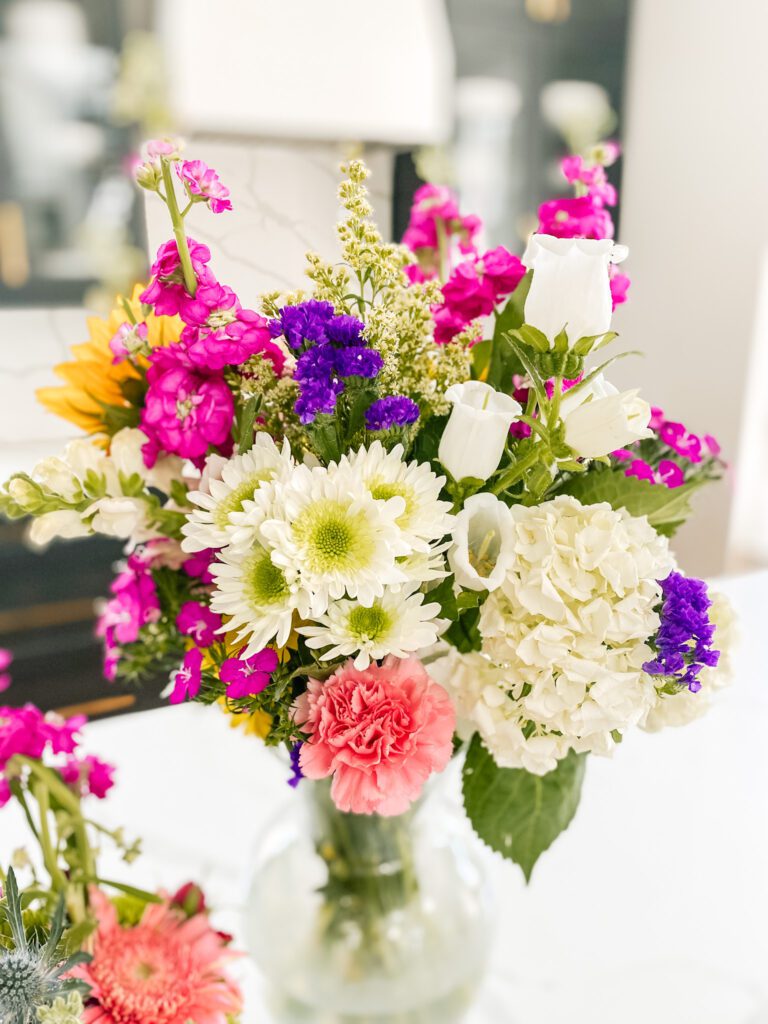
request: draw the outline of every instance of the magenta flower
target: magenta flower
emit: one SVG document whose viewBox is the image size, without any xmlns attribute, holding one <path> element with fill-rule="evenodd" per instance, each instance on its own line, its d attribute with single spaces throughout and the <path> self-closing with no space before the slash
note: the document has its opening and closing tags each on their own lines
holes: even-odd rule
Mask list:
<svg viewBox="0 0 768 1024">
<path fill-rule="evenodd" d="M 522 261 L 503 246 L 499 246 L 487 252 L 481 257 L 480 262 L 484 279 L 490 282 L 493 288 L 496 302 L 514 291 L 526 273 L 526 269 Z"/>
<path fill-rule="evenodd" d="M 202 677 L 201 668 L 203 655 L 200 649 L 192 646 L 185 654 L 180 668 L 172 674 L 173 690 L 169 698 L 170 703 L 176 704 L 193 699 L 197 696 L 200 690 Z"/>
<path fill-rule="evenodd" d="M 176 619 L 176 626 L 183 635 L 191 637 L 198 647 L 209 647 L 215 640 L 217 631 L 222 623 L 221 617 L 210 609 L 207 605 L 194 601 L 188 601 L 182 605 Z"/>
<path fill-rule="evenodd" d="M 4 648 L 0 648 L 0 693 L 4 692 L 11 686 L 11 677 L 7 670 L 13 662 L 13 653 L 9 650 Z"/>
<path fill-rule="evenodd" d="M 157 139 L 149 140 L 144 144 L 144 151 L 149 159 L 158 159 L 164 157 L 168 159 L 176 159 L 180 154 L 182 147 L 182 143 L 179 139 L 169 138 L 161 138 Z"/>
<path fill-rule="evenodd" d="M 177 174 L 187 190 L 191 198 L 200 197 L 206 201 L 212 213 L 217 213 L 232 210 L 232 204 L 229 198 L 230 190 L 223 185 L 216 171 L 200 160 L 183 161 L 175 165 Z"/>
<path fill-rule="evenodd" d="M 260 693 L 269 685 L 271 674 L 276 668 L 278 663 L 277 652 L 271 648 L 266 648 L 247 659 L 231 658 L 224 661 L 221 666 L 219 673 L 220 680 L 227 685 L 226 695 L 233 699 L 240 699 Z"/>
<path fill-rule="evenodd" d="M 141 354 L 145 354 L 149 351 L 148 336 L 148 328 L 146 323 L 132 324 L 125 321 L 118 329 L 114 336 L 109 340 L 109 346 L 114 355 L 113 364 L 117 365 L 125 360 Z"/>
<path fill-rule="evenodd" d="M 614 225 L 610 214 L 596 197 L 588 195 L 579 197 L 555 199 L 544 203 L 539 207 L 539 232 L 563 238 L 586 238 L 597 239 L 614 238 Z"/>
<path fill-rule="evenodd" d="M 180 345 L 153 350 L 147 378 L 149 385 L 141 415 L 141 427 L 150 439 L 150 445 L 145 447 L 145 460 L 149 466 L 159 449 L 192 460 L 200 460 L 205 456 L 210 446 L 221 446 L 228 438 L 234 415 L 234 407 L 231 392 L 221 376 L 203 376 L 188 367 L 186 354 Z"/>
<path fill-rule="evenodd" d="M 656 475 L 659 482 L 671 489 L 681 486 L 684 482 L 684 473 L 680 466 L 672 460 L 663 459 L 660 460 Z"/>
<path fill-rule="evenodd" d="M 183 571 L 189 576 L 199 580 L 201 584 L 209 585 L 213 583 L 214 579 L 210 569 L 211 564 L 215 559 L 218 552 L 214 549 L 205 549 L 195 553 L 184 561 L 182 567 Z"/>
<path fill-rule="evenodd" d="M 462 252 L 475 253 L 474 239 L 482 227 L 481 219 L 472 215 L 461 217 L 456 194 L 447 187 L 428 183 L 420 187 L 415 193 L 408 226 L 402 238 L 402 244 L 415 251 L 427 249 L 435 250 L 439 247 L 437 221 L 441 222 L 446 238 L 455 236 Z"/>
<path fill-rule="evenodd" d="M 714 436 L 707 434 L 703 436 L 702 440 L 710 455 L 716 458 L 720 455 L 722 450 L 720 444 Z"/>
<path fill-rule="evenodd" d="M 432 314 L 434 325 L 434 341 L 438 344 L 445 344 L 450 342 L 453 338 L 467 327 L 467 322 L 464 317 L 450 310 L 447 305 L 432 308 Z"/>
<path fill-rule="evenodd" d="M 237 296 L 232 289 L 219 283 L 211 276 L 197 288 L 194 298 L 185 294 L 180 302 L 179 315 L 186 324 L 196 327 L 208 327 L 213 329 L 233 317 L 240 306 Z"/>
<path fill-rule="evenodd" d="M 659 438 L 679 455 L 695 463 L 702 461 L 702 448 L 701 441 L 698 436 L 688 432 L 684 425 L 678 422 L 666 421 L 659 427 Z"/>
<path fill-rule="evenodd" d="M 80 796 L 93 795 L 102 800 L 114 784 L 114 767 L 91 754 L 83 758 L 73 756 L 69 758 L 60 769 L 60 773 L 64 781 L 76 791 Z"/>
<path fill-rule="evenodd" d="M 139 569 L 129 566 L 118 575 L 109 587 L 113 596 L 107 603 L 97 625 L 97 635 L 108 637 L 111 643 L 131 643 L 137 640 L 142 627 L 160 618 L 160 605 L 153 577 L 146 568 Z"/>
<path fill-rule="evenodd" d="M 149 286 L 140 294 L 140 301 L 153 307 L 156 314 L 171 316 L 178 314 L 184 299 L 189 298 L 184 282 L 176 241 L 172 239 L 160 246 L 155 261 L 150 269 L 151 279 Z M 207 266 L 211 256 L 210 249 L 191 238 L 187 238 L 193 270 L 200 286 L 204 285 L 214 280 Z"/>
<path fill-rule="evenodd" d="M 492 281 L 484 277 L 478 264 L 470 259 L 462 262 L 456 267 L 443 287 L 443 293 L 446 306 L 454 313 L 464 318 L 466 323 L 491 313 L 495 304 L 495 291 Z"/>
<path fill-rule="evenodd" d="M 266 320 L 255 312 L 239 308 L 225 323 L 215 329 L 186 327 L 182 333 L 181 340 L 185 347 L 186 355 L 193 366 L 206 370 L 219 370 L 228 365 L 240 365 L 256 354 L 261 354 L 272 362 L 276 374 L 281 375 L 285 361 L 284 353 L 273 341 Z"/>
<path fill-rule="evenodd" d="M 631 283 L 630 278 L 625 274 L 619 272 L 615 265 L 611 264 L 609 268 L 610 288 L 613 310 L 627 301 L 627 293 Z"/>
</svg>

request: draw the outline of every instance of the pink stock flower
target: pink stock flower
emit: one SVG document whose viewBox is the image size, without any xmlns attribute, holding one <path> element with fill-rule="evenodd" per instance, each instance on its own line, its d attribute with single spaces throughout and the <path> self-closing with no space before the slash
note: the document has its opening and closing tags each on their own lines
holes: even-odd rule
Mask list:
<svg viewBox="0 0 768 1024">
<path fill-rule="evenodd" d="M 127 359 L 142 354 L 147 354 L 149 350 L 148 335 L 148 328 L 146 323 L 133 324 L 126 322 L 120 326 L 115 334 L 109 341 L 109 346 L 114 355 L 113 364 L 117 365 Z"/>
<path fill-rule="evenodd" d="M 180 301 L 179 314 L 184 323 L 195 327 L 208 327 L 212 329 L 231 319 L 240 307 L 239 301 L 234 291 L 226 285 L 222 285 L 211 276 L 198 286 L 194 297 L 185 294 Z"/>
<path fill-rule="evenodd" d="M 195 601 L 189 601 L 182 604 L 176 619 L 176 627 L 182 635 L 191 637 L 197 646 L 208 647 L 215 641 L 217 631 L 222 623 L 221 617 L 206 605 Z"/>
<path fill-rule="evenodd" d="M 150 269 L 151 277 L 150 285 L 140 294 L 140 301 L 153 307 L 156 315 L 174 316 L 178 314 L 184 300 L 190 298 L 185 286 L 176 240 L 171 239 L 160 246 L 155 261 Z M 193 270 L 200 287 L 214 280 L 207 266 L 211 256 L 209 248 L 187 237 L 188 246 Z"/>
<path fill-rule="evenodd" d="M 402 244 L 416 252 L 422 249 L 437 250 L 439 243 L 437 221 L 441 222 L 446 237 L 456 237 L 461 251 L 467 253 L 475 253 L 475 238 L 483 226 L 479 218 L 473 215 L 461 216 L 456 195 L 449 187 L 426 183 L 415 192 L 408 226 L 402 238 Z"/>
<path fill-rule="evenodd" d="M 526 269 L 522 261 L 503 246 L 499 246 L 483 254 L 479 262 L 484 279 L 490 282 L 493 288 L 496 302 L 514 291 L 526 273 Z"/>
<path fill-rule="evenodd" d="M 438 344 L 446 344 L 467 327 L 467 322 L 464 316 L 451 311 L 447 305 L 433 307 L 432 314 L 434 325 L 434 341 Z"/>
<path fill-rule="evenodd" d="M 147 158 L 151 159 L 159 159 L 163 157 L 170 159 L 177 159 L 183 147 L 182 141 L 172 137 L 149 140 L 144 144 L 144 148 Z"/>
<path fill-rule="evenodd" d="M 483 275 L 481 266 L 470 259 L 462 262 L 454 269 L 450 277 L 443 287 L 445 305 L 454 313 L 464 318 L 466 323 L 491 313 L 495 304 L 495 291 L 492 281 Z"/>
<path fill-rule="evenodd" d="M 18 755 L 40 761 L 46 753 L 54 755 L 75 753 L 79 742 L 79 733 L 86 720 L 85 716 L 74 716 L 67 719 L 53 712 L 44 713 L 33 704 L 29 703 L 21 707 L 0 706 L 0 807 L 7 803 L 11 794 L 6 769 L 9 761 Z M 52 764 L 55 769 L 63 773 L 61 765 Z"/>
<path fill-rule="evenodd" d="M 627 275 L 620 272 L 613 263 L 609 268 L 609 280 L 612 303 L 612 307 L 614 310 L 620 305 L 626 302 L 628 297 L 627 293 L 631 283 L 630 279 Z"/>
<path fill-rule="evenodd" d="M 217 553 L 216 549 L 206 549 L 195 553 L 185 560 L 182 566 L 183 570 L 188 576 L 198 579 L 202 585 L 210 585 L 214 583 L 214 578 L 210 570 L 211 563 L 215 560 Z"/>
<path fill-rule="evenodd" d="M 171 675 L 174 687 L 169 699 L 170 703 L 175 704 L 196 698 L 200 690 L 202 675 L 201 670 L 203 654 L 198 647 L 192 647 L 185 654 L 180 668 Z"/>
<path fill-rule="evenodd" d="M 204 199 L 212 213 L 218 213 L 233 209 L 229 198 L 230 190 L 222 184 L 216 171 L 200 160 L 179 162 L 175 165 L 177 174 L 191 197 L 200 197 Z"/>
<path fill-rule="evenodd" d="M 0 648 L 0 693 L 5 692 L 10 686 L 12 681 L 11 676 L 8 670 L 13 661 L 13 655 L 11 651 L 5 648 Z"/>
<path fill-rule="evenodd" d="M 458 245 L 461 252 L 468 254 L 476 252 L 476 247 L 475 243 L 476 237 L 482 229 L 483 223 L 480 217 L 476 215 L 470 214 L 460 218 L 458 223 L 455 227 L 455 232 L 458 237 Z"/>
<path fill-rule="evenodd" d="M 285 359 L 284 352 L 274 343 L 265 318 L 250 310 L 238 309 L 229 321 L 214 329 L 197 329 L 190 327 L 185 328 L 181 336 L 187 357 L 194 367 L 204 370 L 220 370 L 229 365 L 240 365 L 256 354 L 261 354 L 272 362 L 276 375 L 282 375 Z"/>
<path fill-rule="evenodd" d="M 451 756 L 456 714 L 447 692 L 431 678 L 418 658 L 401 660 L 389 655 L 380 666 L 373 664 L 363 672 L 355 669 L 350 659 L 324 683 L 310 678 L 307 689 L 295 702 L 295 720 L 307 735 L 300 752 L 300 768 L 307 778 L 318 779 L 333 776 L 331 795 L 337 807 L 344 812 L 389 815 L 402 814 L 418 796 L 429 775 L 444 770 Z"/>
<path fill-rule="evenodd" d="M 201 460 L 206 454 L 210 446 L 221 446 L 228 438 L 234 415 L 234 406 L 231 391 L 221 376 L 201 376 L 186 365 L 187 357 L 179 344 L 153 350 L 147 378 L 149 385 L 141 415 L 141 427 L 151 440 L 144 450 L 145 463 L 152 465 L 160 450 L 192 460 Z"/>
<path fill-rule="evenodd" d="M 92 795 L 102 800 L 114 784 L 114 777 L 115 767 L 92 755 L 88 755 L 84 758 L 72 757 L 68 758 L 61 770 L 62 777 L 67 784 L 74 788 L 80 796 Z"/>
<path fill-rule="evenodd" d="M 437 275 L 437 269 L 427 270 L 417 263 L 406 265 L 404 271 L 408 279 L 411 284 L 417 284 L 424 283 L 429 280 L 433 280 Z"/>
<path fill-rule="evenodd" d="M 563 238 L 572 238 L 579 237 L 595 239 L 613 238 L 614 227 L 611 215 L 595 197 L 588 195 L 574 198 L 560 198 L 543 203 L 539 208 L 539 232 Z"/>
<path fill-rule="evenodd" d="M 125 570 L 119 573 L 110 586 L 113 597 L 108 600 L 97 624 L 97 635 L 108 637 L 111 642 L 120 644 L 131 643 L 137 640 L 142 627 L 160 618 L 160 605 L 155 584 L 150 572 L 145 568 L 128 564 Z"/>
<path fill-rule="evenodd" d="M 220 680 L 227 685 L 226 695 L 233 699 L 243 698 L 260 693 L 269 685 L 272 672 L 278 667 L 278 656 L 275 650 L 270 648 L 266 648 L 247 659 L 233 658 L 227 659 L 222 663 L 219 674 Z"/>
<path fill-rule="evenodd" d="M 225 939 L 212 928 L 204 913 L 188 917 L 166 897 L 162 904 L 148 904 L 139 923 L 131 928 L 121 926 L 114 906 L 100 890 L 92 890 L 89 899 L 99 925 L 93 939 L 93 956 L 90 962 L 77 966 L 71 974 L 91 987 L 83 1017 L 84 1024 L 189 1024 L 226 1024 L 241 1012 L 243 1004 L 242 994 L 233 979 L 228 976 L 226 966 L 237 954 L 228 950 Z"/>
</svg>

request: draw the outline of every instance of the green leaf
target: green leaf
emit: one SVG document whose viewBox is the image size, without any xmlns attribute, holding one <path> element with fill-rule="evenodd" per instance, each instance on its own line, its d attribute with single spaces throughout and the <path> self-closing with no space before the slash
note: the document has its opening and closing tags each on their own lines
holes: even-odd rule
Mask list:
<svg viewBox="0 0 768 1024">
<path fill-rule="evenodd" d="M 478 836 L 491 848 L 519 865 L 528 881 L 539 857 L 571 822 L 578 807 L 585 768 L 585 755 L 571 752 L 554 770 L 543 776 L 534 775 L 522 769 L 499 768 L 476 734 L 467 753 L 463 773 L 463 792 L 465 809 Z"/>
<path fill-rule="evenodd" d="M 473 346 L 471 351 L 472 363 L 472 374 L 474 379 L 479 379 L 484 380 L 489 369 L 491 356 L 493 348 L 493 344 L 491 340 L 487 339 L 477 343 Z"/>
<path fill-rule="evenodd" d="M 592 470 L 570 479 L 558 492 L 569 494 L 585 504 L 607 502 L 615 509 L 624 508 L 634 516 L 647 516 L 650 524 L 659 532 L 670 537 L 691 513 L 690 496 L 702 485 L 703 481 L 693 481 L 676 488 L 670 488 L 631 476 L 626 476 L 623 469 L 608 469 L 600 468 Z"/>
<path fill-rule="evenodd" d="M 156 894 L 138 888 L 130 885 L 112 880 L 97 878 L 98 885 L 103 885 L 140 900 L 146 903 L 158 904 L 162 902 L 162 898 Z"/>
<path fill-rule="evenodd" d="M 513 350 L 503 342 L 504 335 L 510 331 L 518 329 L 524 324 L 524 309 L 532 278 L 532 271 L 529 271 L 520 282 L 500 314 L 496 318 L 486 381 L 499 391 L 511 392 L 512 378 L 514 374 L 523 372 L 523 367 Z"/>
<path fill-rule="evenodd" d="M 261 404 L 261 395 L 253 395 L 247 399 L 241 409 L 239 427 L 237 435 L 237 446 L 238 454 L 244 454 L 252 448 L 254 439 L 254 423 Z"/>
</svg>

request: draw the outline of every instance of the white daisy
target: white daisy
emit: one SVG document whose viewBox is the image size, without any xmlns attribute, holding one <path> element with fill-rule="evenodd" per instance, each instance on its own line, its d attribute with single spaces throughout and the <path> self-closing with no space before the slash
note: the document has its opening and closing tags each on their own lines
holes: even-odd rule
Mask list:
<svg viewBox="0 0 768 1024">
<path fill-rule="evenodd" d="M 352 600 L 338 601 L 330 605 L 327 614 L 318 619 L 318 624 L 299 627 L 298 632 L 307 637 L 307 646 L 312 649 L 330 648 L 319 656 L 324 660 L 355 655 L 354 666 L 359 670 L 365 670 L 372 660 L 379 660 L 391 654 L 403 658 L 435 643 L 445 623 L 436 618 L 440 611 L 440 605 L 436 603 L 424 604 L 424 595 L 420 593 L 406 594 L 388 590 L 369 607 Z"/>
<path fill-rule="evenodd" d="M 236 632 L 238 641 L 247 641 L 247 647 L 243 657 L 249 657 L 263 649 L 268 642 L 275 639 L 278 646 L 283 646 L 287 641 L 291 631 L 295 610 L 303 617 L 308 613 L 306 597 L 301 590 L 296 574 L 286 573 L 273 562 L 270 550 L 257 541 L 248 548 L 229 547 L 220 552 L 217 560 L 210 564 L 216 587 L 211 598 L 211 609 L 229 618 L 219 632 Z"/>
<path fill-rule="evenodd" d="M 187 522 L 182 529 L 184 536 L 181 547 L 188 552 L 195 552 L 210 548 L 221 548 L 231 543 L 233 539 L 244 540 L 242 512 L 259 488 L 265 483 L 286 476 L 293 466 L 289 443 L 285 440 L 280 451 L 268 433 L 258 432 L 251 450 L 224 461 L 217 455 L 210 456 L 203 475 L 200 489 L 189 493 L 188 498 L 197 508 L 189 514 Z M 259 525 L 250 516 L 249 526 Z"/>
<path fill-rule="evenodd" d="M 374 499 L 385 500 L 395 496 L 402 497 L 405 503 L 404 512 L 398 517 L 397 524 L 406 536 L 415 551 L 428 551 L 430 543 L 438 540 L 451 532 L 454 517 L 450 514 L 451 504 L 438 499 L 446 478 L 436 476 L 427 463 L 403 462 L 403 446 L 399 444 L 388 452 L 378 439 L 368 446 L 341 458 L 341 466 L 347 466 L 366 485 Z"/>
<path fill-rule="evenodd" d="M 395 495 L 387 500 L 374 500 L 370 493 L 348 469 L 333 465 L 329 468 L 297 466 L 288 480 L 277 487 L 281 514 L 262 523 L 260 530 L 271 547 L 273 563 L 289 572 L 297 572 L 305 589 L 311 593 L 311 611 L 314 616 L 325 614 L 329 601 L 348 596 L 367 606 L 383 594 L 385 586 L 407 582 L 407 577 L 397 563 L 398 557 L 411 553 L 411 547 L 396 522 L 404 510 L 404 498 Z M 255 499 L 257 505 L 262 499 L 258 494 Z"/>
</svg>

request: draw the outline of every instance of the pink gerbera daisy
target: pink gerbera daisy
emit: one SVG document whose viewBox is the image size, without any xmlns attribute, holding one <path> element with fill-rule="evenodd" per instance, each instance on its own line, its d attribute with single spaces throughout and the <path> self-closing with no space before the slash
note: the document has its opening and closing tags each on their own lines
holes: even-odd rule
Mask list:
<svg viewBox="0 0 768 1024">
<path fill-rule="evenodd" d="M 236 955 L 227 949 L 225 941 L 210 925 L 205 913 L 188 918 L 168 902 L 148 905 L 139 924 L 133 927 L 120 927 L 114 907 L 102 892 L 92 891 L 92 905 L 99 923 L 94 942 L 93 959 L 72 972 L 91 986 L 83 1021 L 87 1024 L 189 1024 L 226 1024 L 228 1015 L 241 1012 L 243 1000 L 238 986 L 225 972 L 226 961 Z"/>
</svg>

